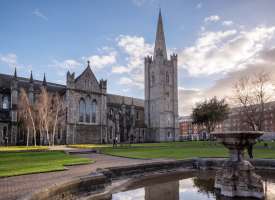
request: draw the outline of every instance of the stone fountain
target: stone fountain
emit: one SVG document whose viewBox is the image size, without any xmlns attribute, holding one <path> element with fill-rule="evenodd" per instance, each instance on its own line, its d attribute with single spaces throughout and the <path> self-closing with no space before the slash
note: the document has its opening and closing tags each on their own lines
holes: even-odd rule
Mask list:
<svg viewBox="0 0 275 200">
<path fill-rule="evenodd" d="M 228 149 L 230 155 L 229 159 L 225 161 L 221 169 L 217 171 L 215 179 L 215 187 L 220 193 L 220 195 L 228 197 L 251 197 L 259 199 L 264 199 L 263 184 L 260 176 L 255 173 L 255 169 L 250 162 L 244 159 L 244 151 L 247 146 L 256 143 L 256 139 L 262 135 L 262 132 L 257 132 L 243 131 L 239 132 L 233 131 L 235 132 L 212 133 L 211 135 L 213 136 Z"/>
</svg>

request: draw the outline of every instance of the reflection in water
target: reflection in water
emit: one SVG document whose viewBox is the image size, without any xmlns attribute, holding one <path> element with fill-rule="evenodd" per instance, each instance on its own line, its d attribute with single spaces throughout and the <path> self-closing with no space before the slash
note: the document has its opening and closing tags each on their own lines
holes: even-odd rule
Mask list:
<svg viewBox="0 0 275 200">
<path fill-rule="evenodd" d="M 145 192 L 144 188 L 138 188 L 140 189 L 131 190 L 123 192 L 117 193 L 112 195 L 112 200 L 145 200 Z"/>
<path fill-rule="evenodd" d="M 112 195 L 112 200 L 253 200 L 250 198 L 228 198 L 222 197 L 215 193 L 214 184 L 214 177 L 204 176 L 206 177 L 197 177 L 171 181 L 165 183 L 157 184 L 153 184 L 140 188 L 132 190 L 116 193 Z M 265 200 L 275 200 L 275 184 L 269 181 L 265 181 L 264 184 L 265 188 L 266 196 Z"/>
</svg>

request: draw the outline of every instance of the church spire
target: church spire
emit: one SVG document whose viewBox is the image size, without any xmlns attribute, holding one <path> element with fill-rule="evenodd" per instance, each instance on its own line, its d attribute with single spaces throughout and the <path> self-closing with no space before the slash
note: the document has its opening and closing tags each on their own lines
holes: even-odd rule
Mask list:
<svg viewBox="0 0 275 200">
<path fill-rule="evenodd" d="M 154 53 L 154 57 L 161 55 L 162 56 L 166 59 L 167 59 L 167 55 L 166 48 L 164 32 L 163 25 L 162 17 L 161 13 L 161 9 L 160 8 L 159 12 L 157 28 L 155 44 Z"/>
</svg>

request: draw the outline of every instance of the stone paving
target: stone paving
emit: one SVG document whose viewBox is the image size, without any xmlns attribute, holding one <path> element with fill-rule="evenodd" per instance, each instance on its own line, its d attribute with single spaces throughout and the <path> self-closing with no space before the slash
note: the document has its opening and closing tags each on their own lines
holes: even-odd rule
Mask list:
<svg viewBox="0 0 275 200">
<path fill-rule="evenodd" d="M 121 166 L 138 164 L 162 161 L 164 160 L 159 159 L 149 160 L 137 159 L 133 159 L 111 156 L 100 154 L 92 153 L 87 154 L 78 154 L 78 156 L 88 157 L 96 161 L 96 162 L 92 164 L 72 166 L 68 167 L 68 170 L 56 172 L 42 173 L 26 175 L 16 176 L 4 178 L 0 178 L 0 200 L 13 200 L 26 195 L 37 190 L 44 188 L 56 183 L 65 181 L 77 177 L 87 175 L 91 173 L 96 171 L 97 168 L 103 168 L 115 166 Z"/>
</svg>

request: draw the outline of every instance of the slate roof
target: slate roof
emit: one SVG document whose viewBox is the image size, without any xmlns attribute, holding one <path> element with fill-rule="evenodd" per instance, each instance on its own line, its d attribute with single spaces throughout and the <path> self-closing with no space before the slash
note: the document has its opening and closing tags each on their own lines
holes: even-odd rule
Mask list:
<svg viewBox="0 0 275 200">
<path fill-rule="evenodd" d="M 4 74 L 0 74 L 0 88 L 3 89 L 10 89 L 13 78 L 13 76 L 11 75 Z M 66 88 L 66 86 L 64 85 L 48 82 L 47 83 L 47 88 L 49 92 L 57 92 L 61 93 L 65 92 Z M 21 87 L 28 89 L 30 85 L 30 79 L 28 78 L 21 77 L 17 77 L 19 89 Z M 33 80 L 34 88 L 34 90 L 38 90 L 41 88 L 43 81 L 37 80 Z"/>
<path fill-rule="evenodd" d="M 132 102 L 135 106 L 144 108 L 144 100 L 142 99 L 135 98 L 124 96 L 111 94 L 107 94 L 107 104 L 116 104 L 121 105 L 123 103 L 127 105 L 132 105 Z"/>
</svg>

